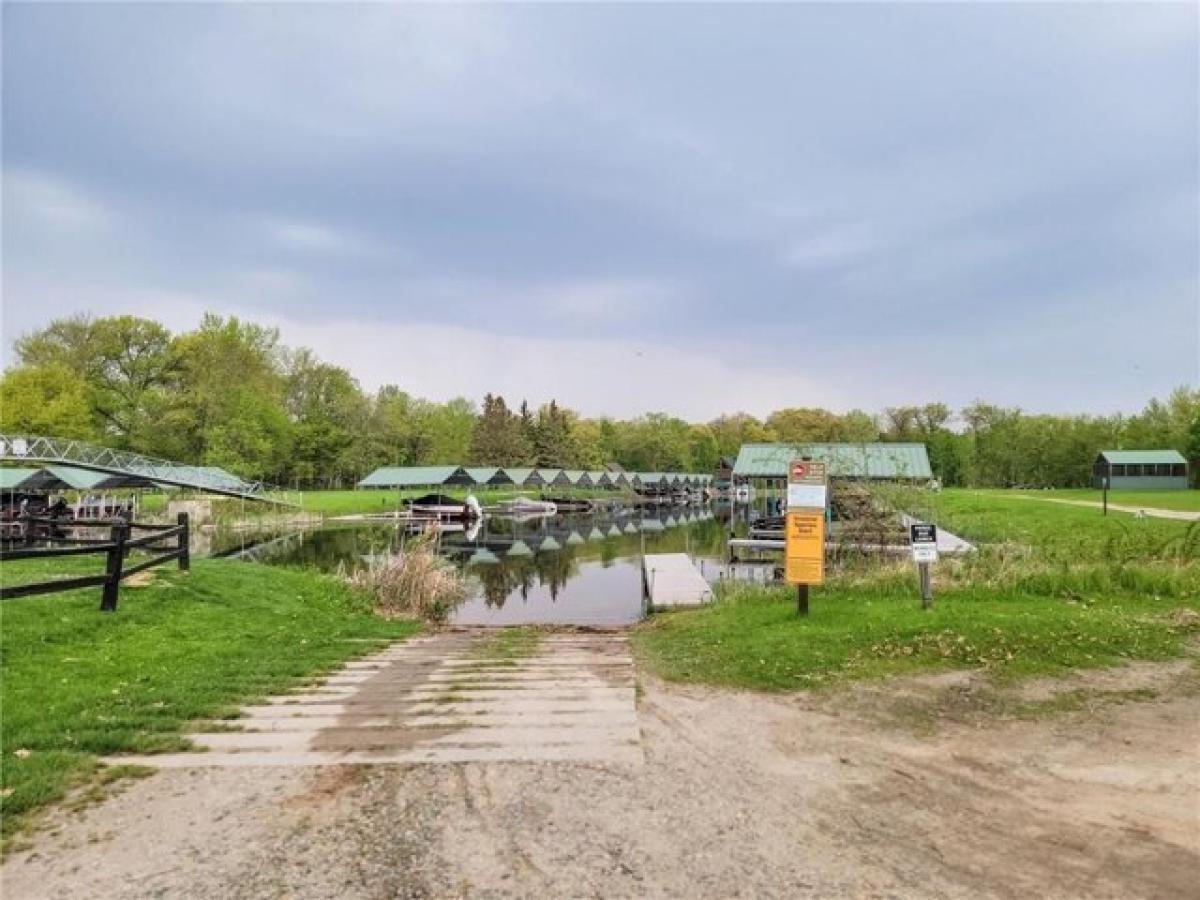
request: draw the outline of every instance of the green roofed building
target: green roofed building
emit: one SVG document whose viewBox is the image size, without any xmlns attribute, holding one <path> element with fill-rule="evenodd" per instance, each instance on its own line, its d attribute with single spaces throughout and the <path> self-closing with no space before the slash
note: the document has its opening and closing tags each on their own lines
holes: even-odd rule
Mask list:
<svg viewBox="0 0 1200 900">
<path fill-rule="evenodd" d="M 497 467 L 466 467 L 465 470 L 477 485 L 493 487 L 512 486 L 514 481 L 504 469 Z"/>
<path fill-rule="evenodd" d="M 933 477 L 925 445 L 920 443 L 826 443 L 799 445 L 776 443 L 743 444 L 731 472 L 735 483 L 747 483 L 762 488 L 782 488 L 786 485 L 788 464 L 793 460 L 805 458 L 827 462 L 830 478 L 865 480 L 927 481 Z"/>
<path fill-rule="evenodd" d="M 1188 485 L 1188 467 L 1186 459 L 1176 450 L 1130 450 L 1126 451 L 1102 451 L 1096 459 L 1093 470 L 1093 487 L 1104 488 L 1104 479 L 1108 478 L 1108 487 L 1113 490 L 1127 489 L 1146 490 L 1162 489 L 1167 490 L 1187 489 Z"/>
<path fill-rule="evenodd" d="M 523 487 L 540 487 L 545 484 L 545 480 L 539 472 L 533 468 L 505 467 L 504 471 L 511 480 L 513 484 Z"/>
<path fill-rule="evenodd" d="M 424 466 L 422 467 L 382 467 L 376 470 L 357 483 L 358 488 L 394 488 L 448 486 L 452 485 L 469 486 L 476 483 L 462 466 Z"/>
</svg>

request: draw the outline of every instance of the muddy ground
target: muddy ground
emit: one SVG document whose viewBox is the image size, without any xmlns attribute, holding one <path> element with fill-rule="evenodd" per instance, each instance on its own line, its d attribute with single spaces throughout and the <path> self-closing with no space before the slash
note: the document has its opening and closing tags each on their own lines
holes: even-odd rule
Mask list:
<svg viewBox="0 0 1200 900">
<path fill-rule="evenodd" d="M 926 897 L 1195 898 L 1200 880 L 1200 694 L 1192 663 L 1135 666 L 1065 682 L 1040 681 L 1004 692 L 977 675 L 953 675 L 853 686 L 834 693 L 779 697 L 670 686 L 643 677 L 638 712 L 646 758 L 645 766 L 509 763 L 307 769 L 206 769 L 166 771 L 127 785 L 107 802 L 79 813 L 56 812 L 30 850 L 14 853 L 2 869 L 4 897 L 16 898 L 767 897 Z"/>
</svg>

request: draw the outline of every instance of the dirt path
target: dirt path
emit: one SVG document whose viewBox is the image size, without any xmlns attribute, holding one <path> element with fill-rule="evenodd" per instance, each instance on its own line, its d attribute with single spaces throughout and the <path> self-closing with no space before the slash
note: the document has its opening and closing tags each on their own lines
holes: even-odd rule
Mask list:
<svg viewBox="0 0 1200 900">
<path fill-rule="evenodd" d="M 1190 521 L 1200 521 L 1200 512 L 1146 507 L 1127 505 L 1109 502 L 1108 509 L 1119 512 L 1134 514 L 1144 513 L 1148 517 Z M 1029 495 L 1012 495 L 1019 498 L 1081 507 L 1102 509 L 1104 505 L 1102 502 L 1033 496 Z"/>
<path fill-rule="evenodd" d="M 5 898 L 171 897 L 232 898 L 549 897 L 1193 897 L 1200 864 L 1200 697 L 1191 663 L 1135 666 L 1061 683 L 1040 682 L 1022 689 L 1025 701 L 1051 701 L 1065 689 L 1089 691 L 1084 709 L 1047 718 L 992 722 L 994 698 L 976 676 L 956 675 L 853 686 L 834 695 L 775 697 L 670 686 L 643 679 L 637 714 L 645 763 L 482 762 L 418 765 L 172 769 L 131 784 L 109 802 L 80 814 L 59 813 L 53 832 L 39 836 L 36 850 L 13 855 L 2 869 Z M 1105 691 L 1154 691 L 1157 699 L 1107 704 Z M 932 716 L 942 722 L 934 737 L 918 736 Z"/>
</svg>

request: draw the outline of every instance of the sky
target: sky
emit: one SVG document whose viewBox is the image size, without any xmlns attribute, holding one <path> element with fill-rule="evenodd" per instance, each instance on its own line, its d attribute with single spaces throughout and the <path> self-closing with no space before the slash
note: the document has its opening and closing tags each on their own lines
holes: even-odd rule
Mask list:
<svg viewBox="0 0 1200 900">
<path fill-rule="evenodd" d="M 1200 385 L 1200 31 L 1196 4 L 752 5 L 7 5 L 3 6 L 3 362 L 15 337 L 72 313 L 145 315 L 186 331 L 208 310 L 279 326 L 284 340 L 349 369 L 368 390 L 389 382 L 431 400 L 493 392 L 617 417 L 664 410 L 696 421 L 739 410 L 761 415 L 787 405 L 869 409 L 939 400 L 958 407 L 978 398 L 1041 412 L 1130 412 L 1179 385 Z"/>
</svg>

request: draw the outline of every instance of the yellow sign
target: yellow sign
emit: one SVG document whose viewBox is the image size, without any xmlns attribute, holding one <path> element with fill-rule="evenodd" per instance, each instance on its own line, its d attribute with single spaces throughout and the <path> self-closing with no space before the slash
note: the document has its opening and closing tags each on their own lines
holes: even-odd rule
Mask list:
<svg viewBox="0 0 1200 900">
<path fill-rule="evenodd" d="M 789 584 L 823 584 L 824 576 L 825 517 L 823 511 L 790 511 L 786 514 L 785 533 L 786 540 L 785 559 L 785 578 Z"/>
</svg>

